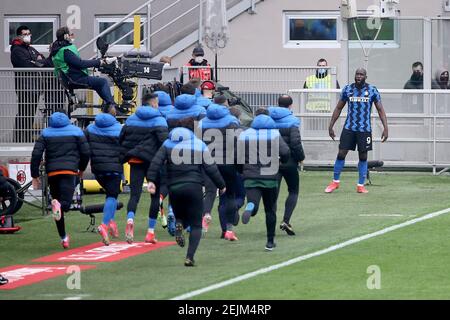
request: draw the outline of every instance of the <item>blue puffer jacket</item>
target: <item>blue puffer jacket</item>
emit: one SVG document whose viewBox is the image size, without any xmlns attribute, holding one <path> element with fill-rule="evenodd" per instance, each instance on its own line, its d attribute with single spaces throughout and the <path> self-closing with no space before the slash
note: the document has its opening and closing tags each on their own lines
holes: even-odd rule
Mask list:
<svg viewBox="0 0 450 320">
<path fill-rule="evenodd" d="M 297 166 L 299 162 L 304 160 L 305 156 L 302 144 L 300 132 L 300 122 L 298 118 L 293 115 L 291 111 L 287 108 L 279 107 L 270 107 L 268 108 L 270 116 L 275 120 L 276 128 L 278 128 L 281 135 L 290 148 L 290 158 L 286 165 Z"/>
<path fill-rule="evenodd" d="M 242 172 L 245 180 L 246 179 L 277 180 L 279 160 L 282 162 L 287 162 L 289 158 L 289 148 L 281 136 L 273 119 L 269 116 L 261 114 L 255 117 L 250 128 L 240 134 L 238 142 L 240 145 L 237 150 L 243 150 L 245 147 L 245 159 L 238 159 L 240 163 L 244 162 Z M 271 150 L 277 146 L 278 149 Z"/>
<path fill-rule="evenodd" d="M 225 184 L 216 165 L 212 165 L 205 163 L 204 158 L 209 152 L 205 143 L 196 137 L 192 131 L 185 128 L 180 127 L 171 130 L 168 139 L 165 141 L 152 162 L 147 174 L 148 180 L 155 182 L 162 167 L 167 162 L 167 182 L 169 186 L 180 183 L 192 183 L 204 185 L 204 172 L 207 174 L 219 189 L 225 188 Z M 181 153 L 183 156 L 180 158 Z"/>
<path fill-rule="evenodd" d="M 167 122 L 161 114 L 159 110 L 146 106 L 140 106 L 133 115 L 128 118 L 121 132 L 119 139 L 121 147 L 121 162 L 126 162 L 132 158 L 137 158 L 149 163 L 151 162 L 155 154 L 167 137 L 168 133 L 168 129 Z"/>
<path fill-rule="evenodd" d="M 178 96 L 175 100 L 174 108 L 167 115 L 167 120 L 169 128 L 173 128 L 177 126 L 177 122 L 182 119 L 193 117 L 194 119 L 198 121 L 205 117 L 206 113 L 206 109 L 202 107 L 197 104 L 197 98 L 193 95 L 183 94 Z"/>
<path fill-rule="evenodd" d="M 154 93 L 158 95 L 158 109 L 164 117 L 165 119 L 167 116 L 167 114 L 175 107 L 172 105 L 172 101 L 169 94 L 163 91 L 155 91 Z"/>
<path fill-rule="evenodd" d="M 115 117 L 109 114 L 102 113 L 95 116 L 95 122 L 87 127 L 85 134 L 90 147 L 91 157 L 91 169 L 94 174 L 107 173 L 112 172 L 119 173 L 123 173 L 123 166 L 120 161 L 120 148 L 119 137 L 122 127 Z"/>
<path fill-rule="evenodd" d="M 47 173 L 63 170 L 75 172 L 79 170 L 84 171 L 89 161 L 90 151 L 85 135 L 81 129 L 71 124 L 67 115 L 59 112 L 54 112 L 49 119 L 49 127 L 43 130 L 41 135 L 36 142 L 32 151 L 31 164 L 31 174 L 33 178 L 39 177 L 39 167 L 45 151 L 45 165 Z"/>
</svg>

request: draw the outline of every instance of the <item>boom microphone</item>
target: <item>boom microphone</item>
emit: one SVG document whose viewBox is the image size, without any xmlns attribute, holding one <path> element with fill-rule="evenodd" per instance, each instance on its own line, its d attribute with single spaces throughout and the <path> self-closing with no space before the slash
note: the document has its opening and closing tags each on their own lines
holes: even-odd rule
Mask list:
<svg viewBox="0 0 450 320">
<path fill-rule="evenodd" d="M 95 205 L 83 206 L 79 209 L 82 214 L 89 215 L 103 212 L 104 206 L 104 204 L 97 204 Z M 122 202 L 118 202 L 117 205 L 117 210 L 119 210 L 124 207 Z"/>
</svg>

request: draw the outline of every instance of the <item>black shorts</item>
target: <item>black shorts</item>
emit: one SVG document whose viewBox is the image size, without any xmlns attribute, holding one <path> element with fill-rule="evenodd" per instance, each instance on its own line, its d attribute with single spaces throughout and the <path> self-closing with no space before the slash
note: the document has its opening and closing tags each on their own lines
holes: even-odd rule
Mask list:
<svg viewBox="0 0 450 320">
<path fill-rule="evenodd" d="M 372 151 L 372 136 L 371 132 L 361 132 L 348 130 L 344 128 L 342 131 L 340 139 L 339 149 L 344 150 L 351 150 L 356 151 L 356 145 L 358 145 L 358 151 L 363 152 Z"/>
</svg>

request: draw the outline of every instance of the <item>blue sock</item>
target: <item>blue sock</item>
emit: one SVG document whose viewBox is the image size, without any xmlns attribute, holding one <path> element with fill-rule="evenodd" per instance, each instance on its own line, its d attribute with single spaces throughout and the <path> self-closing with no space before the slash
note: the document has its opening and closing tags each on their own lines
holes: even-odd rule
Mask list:
<svg viewBox="0 0 450 320">
<path fill-rule="evenodd" d="M 127 219 L 131 219 L 134 220 L 135 214 L 134 212 L 130 211 L 129 213 L 128 211 L 127 218 Z"/>
<path fill-rule="evenodd" d="M 253 212 L 255 206 L 254 203 L 250 202 L 248 202 L 246 206 L 245 211 L 251 211 Z"/>
<path fill-rule="evenodd" d="M 174 216 L 174 213 L 171 205 L 169 203 L 168 210 L 168 215 L 170 215 Z"/>
<path fill-rule="evenodd" d="M 149 218 L 148 223 L 149 230 L 150 229 L 154 229 L 157 221 L 156 219 Z"/>
<path fill-rule="evenodd" d="M 359 179 L 358 184 L 363 185 L 364 185 L 365 180 L 367 172 L 368 164 L 367 160 L 365 161 L 359 161 L 358 166 L 359 175 Z"/>
<path fill-rule="evenodd" d="M 345 163 L 345 159 L 343 160 L 336 159 L 334 167 L 334 177 L 333 179 L 337 181 L 340 180 L 340 175 L 342 170 L 343 170 Z"/>
<path fill-rule="evenodd" d="M 112 197 L 107 197 L 104 205 L 103 216 L 103 223 L 107 226 L 112 218 L 113 220 L 115 212 L 117 208 L 117 199 L 116 199 Z"/>
</svg>

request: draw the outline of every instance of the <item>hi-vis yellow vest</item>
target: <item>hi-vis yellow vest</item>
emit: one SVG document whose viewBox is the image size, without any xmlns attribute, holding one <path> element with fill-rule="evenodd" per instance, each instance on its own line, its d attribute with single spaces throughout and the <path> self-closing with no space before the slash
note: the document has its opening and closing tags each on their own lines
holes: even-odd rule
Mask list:
<svg viewBox="0 0 450 320">
<path fill-rule="evenodd" d="M 330 94 L 326 93 L 309 93 L 307 96 L 306 110 L 313 112 L 327 112 L 331 111 L 331 98 Z M 306 78 L 306 87 L 309 89 L 332 89 L 332 80 L 330 74 L 323 78 L 317 78 L 316 75 L 311 75 Z"/>
</svg>

